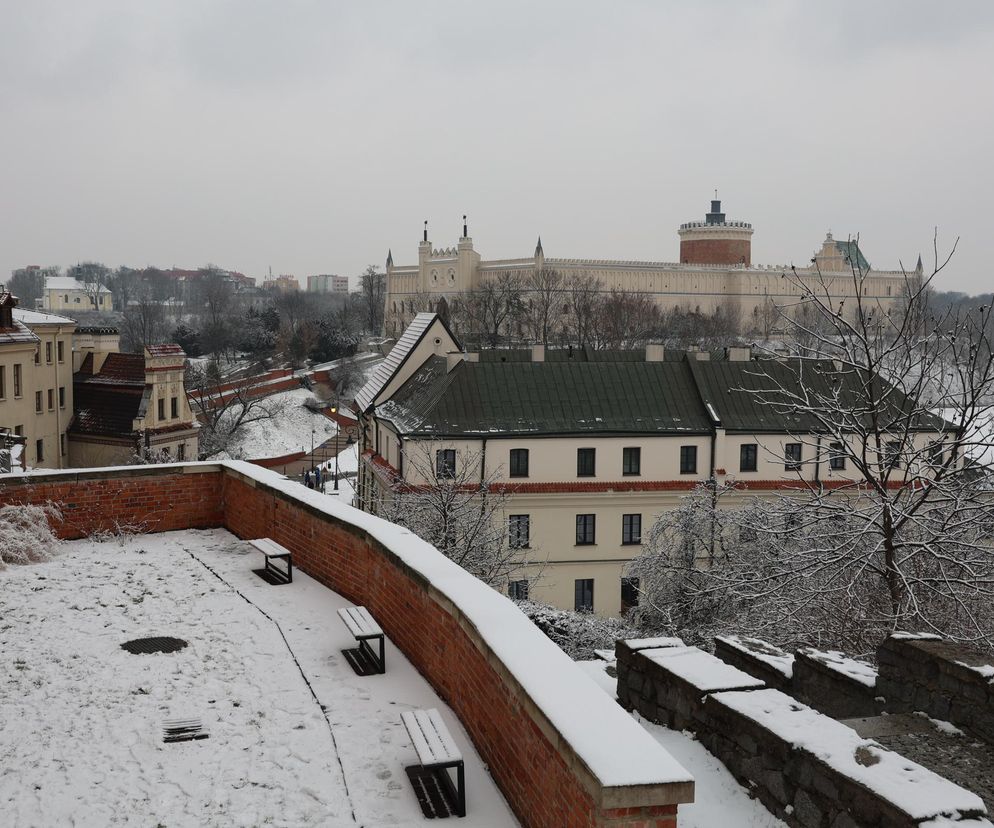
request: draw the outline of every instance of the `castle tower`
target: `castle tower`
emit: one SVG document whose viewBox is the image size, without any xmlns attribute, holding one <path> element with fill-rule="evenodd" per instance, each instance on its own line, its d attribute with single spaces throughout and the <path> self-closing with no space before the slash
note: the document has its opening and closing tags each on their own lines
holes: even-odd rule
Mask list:
<svg viewBox="0 0 994 828">
<path fill-rule="evenodd" d="M 682 224 L 679 229 L 680 243 L 680 263 L 720 265 L 751 265 L 751 237 L 754 231 L 751 224 L 738 221 L 726 221 L 725 214 L 721 210 L 721 201 L 716 199 L 711 201 L 711 211 L 707 213 L 704 221 L 694 221 Z"/>
</svg>

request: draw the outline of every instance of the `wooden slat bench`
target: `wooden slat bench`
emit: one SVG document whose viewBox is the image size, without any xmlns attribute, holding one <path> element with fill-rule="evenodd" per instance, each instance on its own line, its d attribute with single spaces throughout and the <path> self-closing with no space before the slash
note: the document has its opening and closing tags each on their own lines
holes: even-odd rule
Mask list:
<svg viewBox="0 0 994 828">
<path fill-rule="evenodd" d="M 340 608 L 338 614 L 359 644 L 358 648 L 343 651 L 343 655 L 358 675 L 385 674 L 385 654 L 384 633 L 364 606 Z M 370 641 L 375 641 L 379 644 L 376 652 L 370 645 Z"/>
<path fill-rule="evenodd" d="M 268 538 L 248 540 L 250 544 L 265 555 L 265 564 L 263 570 L 255 570 L 256 573 L 272 584 L 292 584 L 292 553 L 284 547 Z M 286 565 L 285 570 L 273 565 L 274 560 L 283 560 Z"/>
<path fill-rule="evenodd" d="M 405 771 L 414 787 L 425 816 L 431 818 L 455 815 L 462 817 L 466 815 L 464 764 L 463 758 L 436 708 L 403 712 L 401 717 L 421 764 L 406 767 Z M 457 783 L 454 788 L 448 772 L 449 768 L 456 768 Z"/>
</svg>

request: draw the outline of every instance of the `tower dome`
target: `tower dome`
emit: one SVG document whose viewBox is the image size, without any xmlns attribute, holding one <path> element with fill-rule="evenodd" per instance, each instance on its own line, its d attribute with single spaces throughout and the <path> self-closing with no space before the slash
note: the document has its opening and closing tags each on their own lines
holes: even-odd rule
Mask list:
<svg viewBox="0 0 994 828">
<path fill-rule="evenodd" d="M 704 221 L 694 221 L 681 224 L 679 229 L 680 243 L 680 263 L 718 265 L 751 265 L 751 237 L 753 233 L 752 225 L 746 222 L 736 221 L 727 221 L 725 215 L 721 210 L 721 202 L 717 198 L 711 201 L 711 211 L 706 214 Z"/>
</svg>

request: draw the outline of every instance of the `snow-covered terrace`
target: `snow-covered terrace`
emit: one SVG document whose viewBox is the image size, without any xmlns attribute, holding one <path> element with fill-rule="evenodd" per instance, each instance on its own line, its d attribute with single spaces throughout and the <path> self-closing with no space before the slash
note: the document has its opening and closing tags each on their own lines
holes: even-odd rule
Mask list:
<svg viewBox="0 0 994 828">
<path fill-rule="evenodd" d="M 355 644 L 335 612 L 350 603 L 300 572 L 291 585 L 272 587 L 251 572 L 259 565 L 259 552 L 223 529 L 71 542 L 50 562 L 8 569 L 0 577 L 3 677 L 0 681 L 0 731 L 5 752 L 0 794 L 6 825 L 111 825 L 122 815 L 145 825 L 381 825 L 418 823 L 423 816 L 402 768 L 418 761 L 399 716 L 403 710 L 438 707 L 462 749 L 467 768 L 471 809 L 463 824 L 476 827 L 518 824 L 455 716 L 401 653 L 388 643 L 386 675 L 359 678 L 339 653 Z M 119 647 L 124 641 L 151 635 L 174 635 L 190 645 L 177 653 L 132 655 Z M 209 735 L 206 740 L 162 743 L 164 721 L 199 718 Z"/>
<path fill-rule="evenodd" d="M 203 808 L 214 809 L 211 824 L 256 825 L 273 815 L 276 824 L 420 824 L 421 816 L 402 767 L 417 762 L 399 717 L 410 707 L 439 706 L 467 760 L 468 824 L 631 826 L 674 824 L 678 805 L 694 798 L 692 776 L 509 602 L 410 533 L 252 464 L 233 461 L 8 475 L 0 483 L 0 503 L 61 502 L 65 519 L 58 530 L 76 539 L 121 523 L 140 527 L 144 533 L 122 544 L 79 540 L 54 561 L 5 571 L 4 605 L 0 650 L 17 675 L 5 678 L 0 722 L 8 775 L 0 777 L 0 810 L 15 806 L 26 824 L 59 823 L 62 817 L 90 807 L 98 823 L 110 814 L 174 814 L 167 824 L 203 822 Z M 365 604 L 388 635 L 387 674 L 364 679 L 353 676 L 338 651 L 352 642 L 334 611 L 347 603 Z M 297 574 L 292 585 L 269 587 L 250 572 L 261 563 L 237 538 L 271 537 L 293 551 L 295 564 L 314 578 Z M 120 642 L 147 635 L 175 635 L 191 643 L 176 655 L 134 656 L 119 649 Z M 211 736 L 203 741 L 164 745 L 160 740 L 165 719 L 200 717 Z"/>
</svg>

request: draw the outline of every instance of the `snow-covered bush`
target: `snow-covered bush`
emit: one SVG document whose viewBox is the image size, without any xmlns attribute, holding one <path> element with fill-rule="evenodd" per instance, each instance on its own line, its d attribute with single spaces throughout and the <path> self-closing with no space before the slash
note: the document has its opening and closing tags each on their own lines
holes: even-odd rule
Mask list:
<svg viewBox="0 0 994 828">
<path fill-rule="evenodd" d="M 541 631 L 574 660 L 590 660 L 596 658 L 594 649 L 613 649 L 617 639 L 636 637 L 636 631 L 621 620 L 610 618 L 603 618 L 588 612 L 581 612 L 557 609 L 551 606 L 529 601 L 518 601 L 518 606 Z"/>
<path fill-rule="evenodd" d="M 61 520 L 61 512 L 55 504 L 48 503 L 43 506 L 27 505 L 6 505 L 0 508 L 0 570 L 7 565 L 24 564 L 46 560 L 55 552 L 61 542 L 51 529 L 50 521 Z"/>
</svg>

